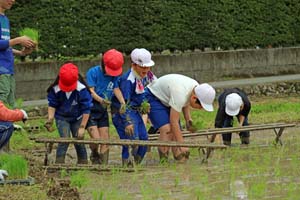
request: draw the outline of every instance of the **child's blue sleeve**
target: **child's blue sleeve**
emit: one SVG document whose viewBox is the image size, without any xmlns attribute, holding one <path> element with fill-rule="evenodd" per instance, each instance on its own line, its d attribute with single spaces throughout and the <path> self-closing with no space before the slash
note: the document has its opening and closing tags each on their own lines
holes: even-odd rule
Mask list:
<svg viewBox="0 0 300 200">
<path fill-rule="evenodd" d="M 0 40 L 0 50 L 6 50 L 9 46 L 9 40 Z"/>
<path fill-rule="evenodd" d="M 130 80 L 125 79 L 121 79 L 119 83 L 120 83 L 120 89 L 122 93 L 124 99 L 128 106 L 129 104 L 130 106 L 130 100 L 131 96 L 132 86 L 133 85 Z M 125 126 L 126 126 L 130 124 L 131 124 L 127 118 L 128 115 L 129 117 L 129 111 L 127 107 L 125 113 L 120 115 Z"/>
<path fill-rule="evenodd" d="M 92 98 L 88 90 L 86 89 L 82 89 L 84 90 L 80 91 L 80 106 L 81 104 L 80 108 L 82 113 L 85 114 L 89 114 L 92 106 Z"/>
<path fill-rule="evenodd" d="M 57 97 L 53 89 L 51 89 L 48 94 L 47 96 L 48 102 L 48 106 L 55 108 L 59 106 L 58 105 Z"/>
</svg>

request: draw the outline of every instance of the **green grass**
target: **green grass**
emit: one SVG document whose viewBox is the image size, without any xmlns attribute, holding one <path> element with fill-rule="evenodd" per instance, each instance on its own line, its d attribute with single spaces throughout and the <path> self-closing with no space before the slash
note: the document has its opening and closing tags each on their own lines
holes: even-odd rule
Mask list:
<svg viewBox="0 0 300 200">
<path fill-rule="evenodd" d="M 274 98 L 265 98 L 260 100 L 258 99 L 251 102 L 252 106 L 248 118 L 249 123 L 252 124 L 274 123 L 279 122 L 296 122 L 300 120 L 300 101 L 296 97 Z M 214 128 L 214 122 L 217 111 L 218 106 L 216 103 L 214 106 L 215 110 L 212 112 L 207 112 L 203 110 L 197 111 L 199 110 L 192 110 L 192 114 L 193 124 L 198 129 Z M 184 120 L 181 121 L 184 122 Z"/>
</svg>

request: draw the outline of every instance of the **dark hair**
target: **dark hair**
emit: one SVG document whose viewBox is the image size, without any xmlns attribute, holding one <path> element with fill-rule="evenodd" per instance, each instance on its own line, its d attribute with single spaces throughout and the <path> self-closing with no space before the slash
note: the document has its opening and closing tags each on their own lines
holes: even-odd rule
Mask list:
<svg viewBox="0 0 300 200">
<path fill-rule="evenodd" d="M 106 74 L 105 65 L 103 60 L 102 58 L 101 65 L 101 69 L 102 67 L 103 74 Z"/>
<path fill-rule="evenodd" d="M 84 86 L 85 84 L 85 86 L 90 93 L 91 93 L 90 90 L 90 89 L 82 75 L 79 73 L 79 80 L 78 78 L 79 82 L 81 82 Z"/>
<path fill-rule="evenodd" d="M 202 107 L 202 105 L 199 99 L 197 97 L 195 103 L 201 105 Z"/>
<path fill-rule="evenodd" d="M 46 92 L 49 93 L 54 86 L 58 85 L 59 81 L 59 76 L 58 74 L 54 82 L 51 84 L 50 85 L 47 89 Z M 87 84 L 82 75 L 79 73 L 78 80 L 80 82 L 84 85 L 85 85 L 85 86 L 90 93 L 90 89 Z M 67 61 L 66 63 L 65 61 L 63 65 L 68 63 L 72 63 L 71 61 Z"/>
<path fill-rule="evenodd" d="M 59 80 L 59 76 L 58 74 L 54 82 L 49 85 L 51 86 L 48 87 L 46 91 L 47 91 L 48 94 L 54 86 L 58 84 Z"/>
</svg>

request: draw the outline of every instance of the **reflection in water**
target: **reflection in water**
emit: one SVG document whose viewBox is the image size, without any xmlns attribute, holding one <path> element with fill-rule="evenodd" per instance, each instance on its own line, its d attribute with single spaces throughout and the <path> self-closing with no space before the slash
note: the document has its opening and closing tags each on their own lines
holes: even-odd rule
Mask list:
<svg viewBox="0 0 300 200">
<path fill-rule="evenodd" d="M 234 182 L 230 184 L 230 188 L 231 196 L 232 197 L 236 199 L 243 200 L 249 199 L 248 198 L 247 190 L 243 181 L 241 180 L 235 180 Z"/>
<path fill-rule="evenodd" d="M 246 148 L 239 148 L 240 140 L 238 136 L 232 142 L 237 144 L 237 146 L 224 150 L 215 150 L 213 156 L 209 159 L 207 163 L 202 163 L 197 150 L 191 150 L 191 155 L 189 160 L 185 163 L 177 163 L 170 155 L 168 163 L 160 164 L 157 149 L 153 147 L 147 154 L 141 165 L 137 167 L 136 171 L 132 173 L 125 173 L 121 171 L 106 172 L 100 173 L 91 172 L 90 175 L 92 182 L 87 186 L 80 189 L 80 194 L 82 199 L 93 199 L 92 193 L 97 192 L 103 192 L 104 199 L 131 199 L 135 200 L 146 199 L 179 200 L 210 199 L 231 200 L 238 199 L 242 200 L 259 199 L 299 199 L 300 178 L 300 159 L 299 155 L 300 149 L 299 127 L 292 132 L 285 133 L 284 143 L 286 144 L 282 147 L 270 145 L 264 148 L 258 147 L 263 141 L 260 143 L 255 139 L 261 139 L 267 137 L 263 134 L 253 134 L 253 139 L 251 145 Z M 121 166 L 120 156 L 121 148 L 111 146 L 110 165 Z M 270 131 L 267 140 L 274 141 L 274 133 Z"/>
</svg>

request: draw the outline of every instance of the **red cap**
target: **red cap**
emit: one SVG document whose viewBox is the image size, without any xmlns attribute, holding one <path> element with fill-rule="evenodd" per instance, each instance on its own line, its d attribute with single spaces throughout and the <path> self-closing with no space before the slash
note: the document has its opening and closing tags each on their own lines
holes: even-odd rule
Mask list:
<svg viewBox="0 0 300 200">
<path fill-rule="evenodd" d="M 61 90 L 65 92 L 69 92 L 75 90 L 77 86 L 78 76 L 78 67 L 72 63 L 68 63 L 63 65 L 62 65 L 59 72 L 59 83 L 58 83 Z"/>
<path fill-rule="evenodd" d="M 124 63 L 124 61 L 123 54 L 115 49 L 111 49 L 104 53 L 103 58 L 103 62 L 105 66 L 105 70 L 108 75 L 113 76 L 118 76 L 122 74 L 122 67 Z"/>
</svg>

